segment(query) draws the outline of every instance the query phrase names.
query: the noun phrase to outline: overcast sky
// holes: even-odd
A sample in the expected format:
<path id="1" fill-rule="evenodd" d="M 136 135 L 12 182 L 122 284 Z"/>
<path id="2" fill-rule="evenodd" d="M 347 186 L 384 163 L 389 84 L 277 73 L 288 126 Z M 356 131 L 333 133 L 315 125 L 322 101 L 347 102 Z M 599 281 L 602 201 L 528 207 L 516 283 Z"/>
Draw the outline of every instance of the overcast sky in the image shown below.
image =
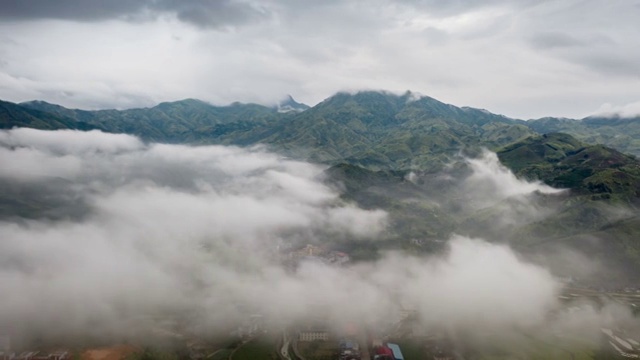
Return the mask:
<path id="1" fill-rule="evenodd" d="M 212 0 L 0 0 L 0 99 L 16 102 L 39 99 L 72 107 L 92 109 L 152 106 L 159 102 L 194 97 L 219 105 L 234 101 L 272 103 L 288 94 L 311 106 L 341 90 L 374 89 L 416 91 L 459 106 L 473 106 L 514 117 L 527 118 L 549 116 L 580 117 L 600 111 L 640 114 L 640 0 L 560 0 L 554 1 L 516 0 L 406 0 L 402 1 Z"/>

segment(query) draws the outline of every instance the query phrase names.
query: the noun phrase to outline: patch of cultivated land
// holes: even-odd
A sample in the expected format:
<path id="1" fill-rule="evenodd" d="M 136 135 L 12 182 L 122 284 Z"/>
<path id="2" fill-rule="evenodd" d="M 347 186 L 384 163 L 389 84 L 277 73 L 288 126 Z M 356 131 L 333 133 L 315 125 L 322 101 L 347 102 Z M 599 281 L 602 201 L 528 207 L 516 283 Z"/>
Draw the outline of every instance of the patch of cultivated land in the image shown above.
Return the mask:
<path id="1" fill-rule="evenodd" d="M 331 360 L 335 359 L 339 349 L 337 341 L 315 341 L 311 342 L 298 342 L 297 346 L 301 356 L 304 356 L 308 360 Z"/>
<path id="2" fill-rule="evenodd" d="M 81 360 L 121 360 L 125 359 L 132 354 L 140 351 L 141 350 L 131 345 L 118 345 L 114 346 L 90 349 L 86 350 L 81 353 Z"/>

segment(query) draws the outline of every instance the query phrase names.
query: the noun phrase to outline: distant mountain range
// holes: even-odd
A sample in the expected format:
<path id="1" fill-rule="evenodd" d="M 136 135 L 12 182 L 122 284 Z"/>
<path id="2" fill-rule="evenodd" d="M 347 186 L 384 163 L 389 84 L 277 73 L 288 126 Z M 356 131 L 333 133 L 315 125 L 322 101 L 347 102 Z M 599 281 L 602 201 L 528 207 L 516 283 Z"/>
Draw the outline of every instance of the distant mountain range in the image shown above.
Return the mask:
<path id="1" fill-rule="evenodd" d="M 485 110 L 449 105 L 428 97 L 417 97 L 411 92 L 399 95 L 382 92 L 364 91 L 353 94 L 339 93 L 312 107 L 297 102 L 291 97 L 273 107 L 251 104 L 234 103 L 227 106 L 215 106 L 202 101 L 191 99 L 163 103 L 151 108 L 91 111 L 71 109 L 41 101 L 32 101 L 19 104 L 0 102 L 0 128 L 23 126 L 44 129 L 99 129 L 110 132 L 133 134 L 150 141 L 179 143 L 247 145 L 260 143 L 272 146 L 277 150 L 313 161 L 332 163 L 346 161 L 373 168 L 422 168 L 435 165 L 434 155 L 442 156 L 478 146 L 494 149 L 537 133 L 564 132 L 590 144 L 603 144 L 629 154 L 640 155 L 640 117 L 628 119 L 591 117 L 579 120 L 558 118 L 547 118 L 525 121 L 494 114 Z"/>
<path id="2" fill-rule="evenodd" d="M 34 101 L 18 104 L 0 101 L 0 128 L 25 127 L 50 130 L 57 129 L 101 130 L 108 132 L 133 134 L 146 141 L 199 144 L 219 144 L 245 146 L 261 144 L 287 156 L 329 165 L 326 181 L 341 191 L 344 200 L 356 202 L 360 207 L 385 209 L 391 216 L 390 229 L 384 241 L 355 245 L 350 250 L 356 258 L 373 257 L 378 248 L 403 248 L 429 252 L 438 247 L 439 241 L 453 233 L 466 233 L 498 240 L 511 241 L 513 246 L 526 250 L 570 246 L 623 265 L 640 275 L 640 217 L 637 210 L 640 205 L 640 162 L 635 156 L 640 155 L 640 118 L 590 118 L 580 119 L 545 118 L 525 121 L 494 114 L 485 110 L 449 105 L 428 97 L 418 97 L 409 92 L 399 95 L 382 92 L 365 91 L 356 93 L 339 93 L 312 107 L 297 102 L 291 97 L 275 106 L 236 103 L 226 106 L 216 106 L 194 99 L 162 103 L 152 108 L 90 111 L 71 109 L 41 101 Z M 570 190 L 562 196 L 533 195 L 526 203 L 551 216 L 531 219 L 526 215 L 527 207 L 512 198 L 487 207 L 460 206 L 469 203 L 455 183 L 470 174 L 460 155 L 478 155 L 483 147 L 495 151 L 501 162 L 519 176 Z M 7 190 L 0 195 L 0 217 L 10 215 L 21 208 L 26 215 L 35 214 L 31 208 L 49 209 L 34 198 L 24 204 L 16 201 L 14 192 Z M 514 218 L 513 209 L 521 209 L 524 214 L 505 226 L 495 226 L 505 218 Z M 409 174 L 416 175 L 417 181 L 407 181 Z"/>
<path id="3" fill-rule="evenodd" d="M 626 167 L 619 165 L 616 172 L 610 169 L 622 159 L 627 164 L 636 164 L 636 160 L 604 147 L 586 149 L 588 144 L 602 144 L 636 155 L 640 150 L 640 118 L 587 118 L 580 120 L 549 118 L 525 121 L 494 114 L 484 110 L 450 105 L 425 96 L 418 97 L 410 92 L 400 95 L 383 92 L 364 91 L 356 93 L 339 93 L 312 107 L 297 102 L 290 96 L 278 105 L 270 107 L 261 105 L 236 103 L 226 106 L 216 106 L 194 99 L 163 103 L 151 108 L 91 111 L 71 109 L 41 101 L 32 101 L 19 104 L 0 101 L 0 128 L 27 127 L 42 129 L 99 129 L 109 132 L 133 134 L 147 141 L 201 144 L 229 144 L 243 146 L 263 144 L 290 157 L 332 165 L 344 163 L 374 170 L 413 170 L 425 172 L 438 172 L 458 154 L 476 154 L 483 147 L 499 152 L 503 162 L 520 175 L 542 180 L 554 186 L 575 188 L 581 192 L 600 193 L 605 190 L 623 194 L 631 199 L 638 197 L 635 183 L 626 185 L 620 171 Z M 610 177 L 589 188 L 580 180 L 600 173 L 608 167 Z M 578 154 L 591 160 L 585 163 L 569 160 Z M 607 166 L 595 165 L 594 158 L 606 158 Z M 539 138 L 539 134 L 554 134 L 561 132 L 569 135 Z M 532 145 L 543 140 L 544 144 Z"/>

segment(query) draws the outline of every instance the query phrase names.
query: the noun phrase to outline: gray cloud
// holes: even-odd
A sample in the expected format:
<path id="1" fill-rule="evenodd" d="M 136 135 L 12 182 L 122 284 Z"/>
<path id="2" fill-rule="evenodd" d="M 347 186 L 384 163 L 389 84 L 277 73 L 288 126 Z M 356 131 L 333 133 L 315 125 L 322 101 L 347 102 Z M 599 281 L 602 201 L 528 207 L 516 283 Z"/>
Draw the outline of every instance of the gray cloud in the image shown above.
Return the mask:
<path id="1" fill-rule="evenodd" d="M 414 90 L 459 106 L 467 105 L 521 118 L 552 116 L 581 117 L 604 103 L 630 103 L 640 98 L 637 82 L 638 68 L 630 59 L 638 58 L 637 7 L 629 1 L 489 1 L 454 1 L 450 2 L 377 0 L 365 3 L 333 1 L 177 1 L 156 1 L 99 3 L 63 1 L 57 2 L 2 2 L 0 56 L 4 64 L 0 72 L 0 98 L 15 102 L 38 99 L 78 108 L 130 108 L 190 97 L 224 105 L 232 101 L 274 103 L 287 94 L 312 105 L 343 89 Z"/>
<path id="2" fill-rule="evenodd" d="M 149 20 L 164 14 L 174 15 L 182 21 L 205 28 L 210 27 L 214 28 L 239 25 L 252 21 L 257 21 L 265 17 L 265 10 L 246 2 L 227 0 L 195 0 L 181 1 L 173 0 L 99 1 L 89 1 L 67 0 L 60 1 L 32 0 L 25 1 L 3 0 L 0 4 L 0 19 L 18 21 L 44 19 L 57 19 L 81 21 L 96 21 L 114 19 L 124 19 L 136 21 Z"/>
<path id="3" fill-rule="evenodd" d="M 634 61 L 628 57 L 628 54 L 608 54 L 601 53 L 597 54 L 592 54 L 580 60 L 580 62 L 586 66 L 606 75 L 628 77 L 640 79 L 640 64 L 636 61 Z"/>
<path id="4" fill-rule="evenodd" d="M 32 0 L 28 1 L 10 0 L 2 0 L 0 3 L 0 18 L 7 20 L 29 20 L 46 18 L 88 21 L 95 20 L 102 20 L 122 16 L 134 12 L 141 11 L 145 6 L 145 1 L 131 1 L 121 0 L 102 2 L 104 1 L 86 1 L 66 0 L 60 1 Z"/>
<path id="5" fill-rule="evenodd" d="M 173 0 L 153 1 L 152 9 L 156 8 L 160 10 L 176 14 L 179 20 L 206 28 L 209 27 L 218 27 L 226 25 L 240 25 L 265 19 L 269 15 L 267 9 L 248 2 L 229 0 L 195 0 L 189 1 Z"/>

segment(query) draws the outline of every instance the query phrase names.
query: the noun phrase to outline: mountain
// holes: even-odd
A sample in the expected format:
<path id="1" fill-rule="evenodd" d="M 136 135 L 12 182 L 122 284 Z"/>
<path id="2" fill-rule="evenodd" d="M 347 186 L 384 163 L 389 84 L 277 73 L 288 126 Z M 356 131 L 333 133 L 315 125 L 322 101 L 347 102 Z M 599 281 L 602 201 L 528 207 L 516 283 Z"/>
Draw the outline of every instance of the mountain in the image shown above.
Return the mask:
<path id="1" fill-rule="evenodd" d="M 627 155 L 602 145 L 589 145 L 576 139 L 570 135 L 559 133 L 552 133 L 527 138 L 520 142 L 509 145 L 497 152 L 502 163 L 509 167 L 518 175 L 528 178 L 539 179 L 552 186 L 559 188 L 568 188 L 578 194 L 588 194 L 595 198 L 607 198 L 614 197 L 633 202 L 640 200 L 640 162 L 633 156 Z"/>
<path id="2" fill-rule="evenodd" d="M 70 109 L 40 101 L 17 104 L 2 102 L 2 108 L 7 109 L 0 117 L 3 127 L 26 126 L 46 129 L 69 128 L 84 129 L 97 128 L 112 132 L 135 134 L 145 140 L 176 143 L 250 145 L 260 143 L 286 155 L 311 161 L 332 164 L 346 162 L 374 169 L 439 169 L 459 152 L 474 153 L 481 147 L 497 150 L 503 146 L 536 134 L 565 132 L 588 144 L 600 143 L 631 154 L 640 154 L 640 118 L 627 119 L 590 117 L 581 120 L 550 118 L 525 121 L 494 114 L 484 110 L 450 105 L 426 96 L 419 96 L 408 91 L 401 95 L 377 91 L 364 91 L 355 93 L 339 93 L 310 108 L 289 96 L 278 105 L 271 107 L 254 104 L 233 103 L 227 106 L 215 106 L 202 101 L 191 99 L 162 103 L 154 107 L 141 109 L 88 111 Z"/>
<path id="3" fill-rule="evenodd" d="M 70 109 L 39 101 L 20 104 L 0 103 L 2 127 L 24 126 L 47 129 L 69 129 L 97 128 L 107 131 L 133 134 L 150 141 L 202 144 L 265 145 L 287 156 L 331 165 L 325 173 L 327 183 L 340 191 L 343 200 L 370 209 L 385 209 L 390 217 L 388 230 L 380 241 L 351 244 L 350 252 L 357 258 L 372 258 L 381 250 L 401 247 L 410 251 L 429 252 L 442 248 L 444 239 L 455 233 L 478 236 L 497 241 L 507 241 L 526 254 L 552 254 L 564 247 L 582 249 L 590 256 L 597 256 L 640 273 L 640 217 L 637 210 L 640 205 L 640 164 L 636 158 L 604 145 L 593 145 L 592 141 L 608 141 L 631 150 L 640 134 L 634 132 L 640 119 L 616 119 L 590 118 L 579 120 L 549 118 L 527 121 L 513 119 L 474 108 L 461 108 L 409 92 L 399 95 L 382 92 L 367 91 L 355 93 L 339 93 L 310 108 L 305 108 L 291 98 L 274 107 L 236 103 L 226 106 L 216 106 L 194 99 L 163 103 L 151 108 L 140 109 L 87 111 Z M 460 155 L 478 155 L 483 147 L 497 152 L 500 161 L 519 176 L 569 190 L 560 195 L 532 194 L 525 198 L 509 197 L 485 204 L 473 197 L 482 197 L 482 190 L 470 191 L 462 186 L 472 171 Z M 60 199 L 42 200 L 37 193 L 11 204 L 13 191 L 2 192 L 2 201 L 10 205 L 2 210 L 8 213 L 17 208 L 22 212 L 52 214 Z M 76 216 L 69 208 L 64 216 Z"/>
<path id="4" fill-rule="evenodd" d="M 356 243 L 349 250 L 363 257 L 370 257 L 384 249 L 402 248 L 409 251 L 430 253 L 444 248 L 442 240 L 456 234 L 478 237 L 496 242 L 505 242 L 533 261 L 548 262 L 558 253 L 572 251 L 588 258 L 595 258 L 611 271 L 580 274 L 580 278 L 590 283 L 606 286 L 615 286 L 635 280 L 640 272 L 640 220 L 640 160 L 602 145 L 589 145 L 566 134 L 556 133 L 532 136 L 501 148 L 497 153 L 500 161 L 521 177 L 537 180 L 567 190 L 558 194 L 536 193 L 499 198 L 485 197 L 481 189 L 467 184 L 472 172 L 464 158 L 437 172 L 427 171 L 416 172 L 381 170 L 375 171 L 350 164 L 339 164 L 326 169 L 327 183 L 339 190 L 344 200 L 357 203 L 361 207 L 368 209 L 383 208 L 389 213 L 388 232 L 382 240 L 364 247 Z M 565 269 L 561 263 L 551 265 L 558 275 L 576 277 Z"/>
<path id="5" fill-rule="evenodd" d="M 589 144 L 600 143 L 630 154 L 640 155 L 640 118 L 590 117 L 580 120 L 560 118 L 546 118 L 524 121 L 493 114 L 485 110 L 449 105 L 428 97 L 408 92 L 401 95 L 375 91 L 363 91 L 356 93 L 339 93 L 311 108 L 295 101 L 290 95 L 274 107 L 236 103 L 226 106 L 216 106 L 194 99 L 162 103 L 152 108 L 96 111 L 74 110 L 40 101 L 17 104 L 2 102 L 3 107 L 11 106 L 13 115 L 2 115 L 3 127 L 22 126 L 41 128 L 100 128 L 107 131 L 129 133 L 151 141 L 248 145 L 259 143 L 270 145 L 276 150 L 317 162 L 338 163 L 343 160 L 371 168 L 420 168 L 438 166 L 449 159 L 449 154 L 482 146 L 494 149 L 536 133 L 542 134 L 560 132 L 568 133 Z"/>
<path id="6" fill-rule="evenodd" d="M 474 109 L 461 109 L 424 96 L 416 100 L 410 92 L 400 95 L 369 91 L 354 94 L 338 93 L 315 106 L 293 117 L 283 119 L 274 126 L 262 126 L 247 133 L 233 134 L 241 139 L 248 134 L 280 151 L 316 162 L 336 163 L 345 161 L 374 169 L 394 168 L 399 169 L 435 167 L 441 166 L 451 155 L 468 148 L 486 147 L 495 148 L 533 134 L 527 127 L 505 117 Z"/>
<path id="7" fill-rule="evenodd" d="M 261 143 L 287 155 L 312 161 L 333 164 L 345 161 L 375 169 L 439 168 L 459 151 L 474 151 L 481 147 L 494 149 L 533 134 L 529 128 L 515 120 L 479 109 L 454 107 L 429 97 L 418 97 L 410 92 L 400 95 L 371 91 L 354 93 L 338 93 L 310 109 L 289 97 L 277 107 L 235 103 L 228 106 L 218 107 L 193 99 L 161 104 L 155 107 L 142 109 L 86 111 L 69 109 L 39 101 L 20 104 L 23 108 L 45 112 L 56 116 L 102 128 L 108 131 L 134 134 L 146 140 L 166 142 L 182 142 L 200 144 L 229 144 L 245 146 Z"/>
<path id="8" fill-rule="evenodd" d="M 276 107 L 278 111 L 282 113 L 291 112 L 301 112 L 306 110 L 310 108 L 308 105 L 301 103 L 296 102 L 291 95 L 287 95 L 285 99 L 278 103 Z"/>
<path id="9" fill-rule="evenodd" d="M 73 119 L 63 115 L 63 116 L 50 112 L 18 105 L 13 103 L 2 101 L 0 99 L 0 129 L 9 129 L 15 127 L 27 127 L 45 130 L 68 129 L 90 130 L 95 129 L 101 129 L 100 127 Z"/>
<path id="10" fill-rule="evenodd" d="M 141 109 L 88 111 L 70 109 L 40 101 L 17 104 L 2 102 L 2 107 L 12 109 L 1 116 L 3 127 L 22 126 L 51 129 L 60 128 L 99 128 L 106 131 L 134 134 L 146 140 L 177 143 L 250 145 L 261 143 L 289 156 L 317 162 L 332 164 L 346 162 L 373 169 L 437 169 L 451 160 L 451 156 L 459 152 L 475 152 L 481 147 L 497 150 L 503 146 L 536 134 L 567 133 L 586 143 L 603 144 L 623 152 L 640 155 L 640 118 L 591 117 L 580 120 L 556 118 L 547 118 L 525 121 L 494 114 L 485 110 L 449 105 L 429 97 L 407 92 L 400 95 L 377 91 L 363 91 L 356 93 L 339 93 L 310 108 L 289 96 L 276 106 L 270 107 L 254 104 L 233 103 L 227 106 L 216 106 L 194 99 L 162 103 L 154 107 Z"/>
<path id="11" fill-rule="evenodd" d="M 199 100 L 191 99 L 186 99 L 181 101 L 171 102 L 165 102 L 151 108 L 147 108 L 123 110 L 100 110 L 96 111 L 74 110 L 40 101 L 35 101 L 19 104 L 24 108 L 52 114 L 106 129 L 111 132 L 134 134 L 146 140 L 162 142 L 183 142 L 192 143 L 209 142 L 222 134 L 247 127 L 251 128 L 257 124 L 274 121 L 287 115 L 279 113 L 277 109 L 255 104 L 246 104 L 236 103 L 226 106 L 215 106 Z"/>
<path id="12" fill-rule="evenodd" d="M 622 152 L 640 156 L 640 116 L 626 118 L 618 116 L 605 117 L 593 116 L 579 120 L 571 119 L 550 117 L 527 121 L 526 125 L 536 132 L 544 134 L 548 133 L 561 132 L 570 134 L 574 136 L 578 139 L 591 144 L 602 144 L 616 149 Z"/>

